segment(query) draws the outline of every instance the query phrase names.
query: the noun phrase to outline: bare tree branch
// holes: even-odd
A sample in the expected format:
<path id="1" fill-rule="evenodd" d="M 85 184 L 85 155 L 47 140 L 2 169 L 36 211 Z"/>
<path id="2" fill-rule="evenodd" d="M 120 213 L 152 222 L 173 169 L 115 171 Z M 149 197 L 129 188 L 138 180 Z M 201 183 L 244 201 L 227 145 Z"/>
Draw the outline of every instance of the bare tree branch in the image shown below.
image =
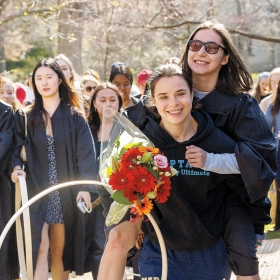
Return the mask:
<path id="1" fill-rule="evenodd" d="M 29 10 L 15 12 L 15 13 L 6 17 L 2 19 L 0 17 L 0 26 L 5 24 L 17 18 L 23 17 L 27 15 L 28 14 L 32 14 L 33 15 L 47 13 L 47 14 L 51 14 L 54 12 L 49 9 L 43 9 Z M 25 14 L 26 12 L 27 14 Z"/>
<path id="2" fill-rule="evenodd" d="M 186 25 L 197 25 L 201 23 L 202 22 L 192 21 L 187 21 L 189 20 L 175 24 L 169 25 L 165 25 L 159 26 L 161 25 L 155 26 L 145 25 L 141 26 L 137 25 L 127 24 L 121 22 L 117 22 L 113 23 L 115 25 L 124 26 L 128 28 L 144 28 L 150 30 L 154 30 L 165 29 L 167 30 Z M 234 29 L 228 28 L 229 32 L 233 34 L 238 34 L 248 38 L 265 41 L 268 42 L 280 43 L 280 37 L 275 37 L 263 36 L 255 34 L 249 32 L 236 29 Z"/>

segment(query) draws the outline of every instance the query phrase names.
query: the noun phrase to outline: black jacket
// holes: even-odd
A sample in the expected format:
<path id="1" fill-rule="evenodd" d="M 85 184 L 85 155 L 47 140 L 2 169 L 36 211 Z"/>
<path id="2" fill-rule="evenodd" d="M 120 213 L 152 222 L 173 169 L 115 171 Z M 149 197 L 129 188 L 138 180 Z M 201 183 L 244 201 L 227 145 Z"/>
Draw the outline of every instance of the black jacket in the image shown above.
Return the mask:
<path id="1" fill-rule="evenodd" d="M 264 115 L 255 99 L 248 94 L 230 95 L 214 90 L 205 96 L 200 102 L 205 110 L 211 115 L 216 125 L 237 142 L 235 149 L 235 153 L 243 180 L 251 201 L 253 202 L 258 201 L 266 196 L 272 182 L 275 178 L 277 169 L 276 164 L 276 141 L 268 125 Z"/>
<path id="2" fill-rule="evenodd" d="M 195 145 L 208 152 L 217 153 L 229 153 L 233 152 L 236 143 L 222 131 L 214 126 L 212 119 L 206 112 L 196 111 L 191 114 L 198 123 L 198 128 L 196 133 L 192 138 L 187 141 L 180 143 L 175 140 L 151 117 L 147 117 L 147 121 L 142 128 L 144 133 L 167 158 L 171 166 L 178 170 L 178 175 L 171 177 L 171 188 L 170 196 L 165 204 L 155 203 L 151 214 L 158 218 L 159 226 L 168 249 L 182 251 L 188 251 L 200 249 L 209 246 L 215 242 L 223 235 L 224 229 L 224 212 L 226 203 L 231 195 L 227 182 L 233 179 L 244 188 L 244 184 L 240 175 L 223 175 L 191 167 L 185 157 L 186 145 Z M 152 241 L 158 242 L 156 237 L 149 222 L 143 223 L 145 232 Z"/>
<path id="3" fill-rule="evenodd" d="M 10 179 L 9 163 L 13 146 L 13 135 L 14 115 L 12 107 L 0 101 L 0 234 L 14 213 L 14 187 Z M 0 271 L 1 279 L 6 280 L 17 278 L 19 277 L 19 271 L 17 258 L 17 254 L 14 225 L 10 230 L 5 239 L 2 245 L 0 252 Z"/>

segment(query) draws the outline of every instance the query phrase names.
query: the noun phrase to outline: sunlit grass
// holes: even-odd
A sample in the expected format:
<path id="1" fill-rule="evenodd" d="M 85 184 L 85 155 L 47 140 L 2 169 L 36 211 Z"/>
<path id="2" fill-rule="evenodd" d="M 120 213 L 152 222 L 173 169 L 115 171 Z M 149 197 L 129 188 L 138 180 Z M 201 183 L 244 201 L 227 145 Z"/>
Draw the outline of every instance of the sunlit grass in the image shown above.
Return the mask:
<path id="1" fill-rule="evenodd" d="M 280 230 L 278 229 L 279 230 L 268 231 L 266 234 L 266 239 L 280 239 Z"/>

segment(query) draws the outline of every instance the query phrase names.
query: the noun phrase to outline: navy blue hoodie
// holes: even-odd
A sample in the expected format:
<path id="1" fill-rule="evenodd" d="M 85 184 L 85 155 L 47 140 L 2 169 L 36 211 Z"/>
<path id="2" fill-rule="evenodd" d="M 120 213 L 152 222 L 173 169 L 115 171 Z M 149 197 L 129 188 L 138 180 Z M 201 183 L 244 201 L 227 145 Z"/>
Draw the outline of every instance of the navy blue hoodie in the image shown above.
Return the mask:
<path id="1" fill-rule="evenodd" d="M 233 153 L 237 143 L 219 129 L 214 126 L 214 122 L 208 114 L 202 111 L 196 111 L 191 113 L 198 124 L 197 132 L 192 138 L 187 141 L 180 143 L 174 139 L 158 124 L 158 120 L 151 116 L 147 116 L 146 120 L 143 125 L 142 130 L 155 146 L 161 150 L 168 159 L 171 166 L 178 170 L 178 175 L 171 177 L 171 185 L 172 187 L 170 196 L 166 203 L 154 203 L 154 208 L 151 214 L 156 217 L 167 248 L 172 250 L 187 251 L 196 250 L 209 246 L 214 243 L 223 235 L 224 227 L 224 210 L 226 202 L 231 195 L 231 190 L 227 185 L 233 178 L 236 185 L 238 183 L 244 188 L 244 184 L 240 175 L 223 175 L 191 167 L 185 157 L 186 145 L 195 145 L 208 152 L 217 153 Z M 153 231 L 151 223 L 147 222 L 143 226 L 144 231 L 152 241 L 158 242 L 156 235 Z"/>

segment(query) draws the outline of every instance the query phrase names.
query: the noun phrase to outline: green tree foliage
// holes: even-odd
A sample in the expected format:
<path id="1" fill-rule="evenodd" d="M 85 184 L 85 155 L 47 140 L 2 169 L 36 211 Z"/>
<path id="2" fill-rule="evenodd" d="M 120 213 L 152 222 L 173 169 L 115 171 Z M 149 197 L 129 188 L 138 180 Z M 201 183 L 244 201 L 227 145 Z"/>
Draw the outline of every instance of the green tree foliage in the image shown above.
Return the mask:
<path id="1" fill-rule="evenodd" d="M 40 46 L 34 46 L 33 48 L 29 50 L 26 54 L 22 54 L 22 59 L 15 61 L 11 60 L 7 60 L 6 63 L 7 71 L 6 76 L 8 76 L 14 81 L 18 81 L 24 83 L 28 75 L 28 73 L 32 72 L 35 66 L 42 58 L 50 56 L 48 50 L 43 48 Z"/>

